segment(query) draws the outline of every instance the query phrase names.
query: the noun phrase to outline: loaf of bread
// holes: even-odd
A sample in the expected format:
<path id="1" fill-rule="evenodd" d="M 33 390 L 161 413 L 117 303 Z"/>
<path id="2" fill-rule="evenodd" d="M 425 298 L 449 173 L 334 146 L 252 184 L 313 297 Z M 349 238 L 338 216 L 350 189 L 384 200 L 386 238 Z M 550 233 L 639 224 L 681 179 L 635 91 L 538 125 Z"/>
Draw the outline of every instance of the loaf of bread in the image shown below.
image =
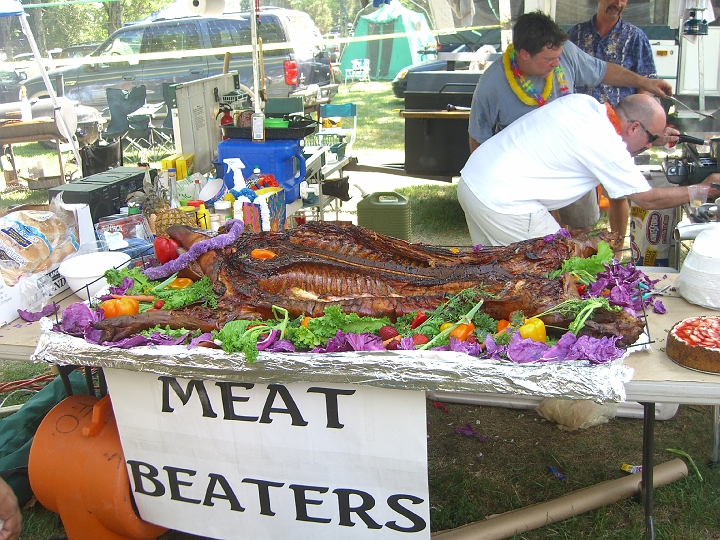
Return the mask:
<path id="1" fill-rule="evenodd" d="M 9 286 L 15 285 L 21 276 L 37 271 L 45 271 L 66 256 L 78 249 L 74 224 L 74 220 L 69 223 L 66 215 L 59 215 L 52 211 L 36 210 L 18 210 L 0 218 L 0 273 L 5 283 Z"/>

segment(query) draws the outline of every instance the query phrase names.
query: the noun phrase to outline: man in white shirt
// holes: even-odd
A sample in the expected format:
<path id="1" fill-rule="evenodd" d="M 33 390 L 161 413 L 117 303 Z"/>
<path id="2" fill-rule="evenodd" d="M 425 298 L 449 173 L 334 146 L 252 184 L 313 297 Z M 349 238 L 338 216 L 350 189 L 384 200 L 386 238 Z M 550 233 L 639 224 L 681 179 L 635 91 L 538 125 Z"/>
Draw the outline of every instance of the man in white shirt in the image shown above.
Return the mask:
<path id="1" fill-rule="evenodd" d="M 572 94 L 556 100 L 524 116 L 485 142 L 473 152 L 462 171 L 458 189 L 458 198 L 465 213 L 472 240 L 476 244 L 498 246 L 555 233 L 561 228 L 549 212 L 568 205 L 602 184 L 611 199 L 627 198 L 646 209 L 671 208 L 689 201 L 686 187 L 651 188 L 634 163 L 632 156 L 649 147 L 663 132 L 666 122 L 664 109 L 653 96 L 638 94 L 622 99 L 615 109 L 586 95 Z M 705 184 L 720 181 L 720 172 L 707 177 Z"/>

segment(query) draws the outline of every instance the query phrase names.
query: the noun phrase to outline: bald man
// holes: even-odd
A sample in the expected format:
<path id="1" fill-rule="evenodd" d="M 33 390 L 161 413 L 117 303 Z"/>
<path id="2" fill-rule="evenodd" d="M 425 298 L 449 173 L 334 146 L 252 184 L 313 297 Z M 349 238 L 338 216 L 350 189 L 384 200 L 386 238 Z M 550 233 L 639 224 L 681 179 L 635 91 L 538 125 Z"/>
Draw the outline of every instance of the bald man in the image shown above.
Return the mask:
<path id="1" fill-rule="evenodd" d="M 627 198 L 645 209 L 661 209 L 675 207 L 689 201 L 687 187 L 652 188 L 634 163 L 633 156 L 650 147 L 663 132 L 666 124 L 665 111 L 655 97 L 642 94 L 631 95 L 621 100 L 615 108 L 598 102 L 588 95 L 572 94 L 558 99 L 525 115 L 485 142 L 474 151 L 463 169 L 458 187 L 458 197 L 465 214 L 472 240 L 476 244 L 499 246 L 556 233 L 561 227 L 549 212 L 569 205 L 601 184 L 611 199 Z M 720 181 L 720 172 L 706 178 L 705 185 Z M 710 197 L 720 196 L 719 190 L 711 189 Z"/>

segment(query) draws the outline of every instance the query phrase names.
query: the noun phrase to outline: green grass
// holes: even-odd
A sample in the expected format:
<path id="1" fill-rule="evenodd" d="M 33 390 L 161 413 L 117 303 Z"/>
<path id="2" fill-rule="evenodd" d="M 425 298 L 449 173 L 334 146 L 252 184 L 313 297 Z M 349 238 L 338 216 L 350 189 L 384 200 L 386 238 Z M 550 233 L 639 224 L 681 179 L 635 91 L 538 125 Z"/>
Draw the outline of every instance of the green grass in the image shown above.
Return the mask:
<path id="1" fill-rule="evenodd" d="M 354 148 L 366 150 L 378 149 L 387 150 L 404 150 L 404 120 L 399 116 L 398 111 L 404 108 L 404 101 L 393 96 L 390 82 L 371 82 L 369 83 L 356 83 L 350 86 L 342 85 L 333 103 L 356 103 L 358 115 L 358 128 L 357 137 Z"/>

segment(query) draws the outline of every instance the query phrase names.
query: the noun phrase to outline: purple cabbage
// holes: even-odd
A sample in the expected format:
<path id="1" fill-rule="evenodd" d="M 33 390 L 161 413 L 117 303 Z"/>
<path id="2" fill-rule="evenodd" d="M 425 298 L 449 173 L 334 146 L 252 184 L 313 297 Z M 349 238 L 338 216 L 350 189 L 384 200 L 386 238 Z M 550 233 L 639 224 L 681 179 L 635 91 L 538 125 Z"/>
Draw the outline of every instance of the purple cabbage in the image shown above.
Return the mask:
<path id="1" fill-rule="evenodd" d="M 158 280 L 169 276 L 183 269 L 192 262 L 208 251 L 222 248 L 232 243 L 243 233 L 244 223 L 240 220 L 231 219 L 227 223 L 232 225 L 227 233 L 218 235 L 196 243 L 186 252 L 181 254 L 179 257 L 160 266 L 146 269 L 142 272 L 151 280 Z"/>
<path id="2" fill-rule="evenodd" d="M 20 309 L 17 310 L 19 316 L 23 321 L 28 322 L 35 322 L 39 321 L 43 317 L 49 317 L 57 312 L 59 306 L 54 303 L 43 307 L 40 311 L 32 312 Z"/>
<path id="3" fill-rule="evenodd" d="M 104 312 L 99 308 L 92 309 L 84 303 L 80 302 L 76 302 L 65 308 L 62 312 L 62 320 L 59 327 L 62 332 L 75 336 L 84 337 L 86 327 L 93 323 L 98 322 L 104 319 Z"/>

